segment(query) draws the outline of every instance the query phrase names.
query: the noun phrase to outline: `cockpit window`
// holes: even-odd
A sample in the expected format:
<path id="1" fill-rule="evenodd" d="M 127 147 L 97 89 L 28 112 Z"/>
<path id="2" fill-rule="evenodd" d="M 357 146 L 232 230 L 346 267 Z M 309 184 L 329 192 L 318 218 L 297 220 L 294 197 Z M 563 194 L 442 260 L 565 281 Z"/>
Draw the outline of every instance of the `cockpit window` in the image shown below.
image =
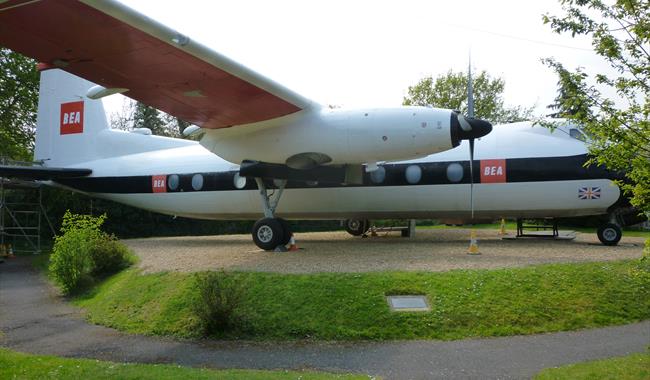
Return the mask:
<path id="1" fill-rule="evenodd" d="M 571 128 L 569 131 L 569 135 L 573 138 L 581 141 L 586 142 L 586 138 L 585 136 L 579 129 L 575 128 Z"/>

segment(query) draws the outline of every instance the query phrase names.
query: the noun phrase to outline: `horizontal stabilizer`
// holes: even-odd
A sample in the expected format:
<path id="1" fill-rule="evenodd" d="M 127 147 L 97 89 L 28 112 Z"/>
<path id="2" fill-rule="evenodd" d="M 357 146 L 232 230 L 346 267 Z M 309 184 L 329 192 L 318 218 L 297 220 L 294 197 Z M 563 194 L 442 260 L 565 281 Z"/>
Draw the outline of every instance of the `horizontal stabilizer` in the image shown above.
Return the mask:
<path id="1" fill-rule="evenodd" d="M 25 179 L 40 180 L 54 180 L 64 178 L 84 177 L 91 174 L 93 170 L 80 168 L 67 168 L 45 167 L 23 166 L 12 166 L 0 165 L 0 177 Z"/>

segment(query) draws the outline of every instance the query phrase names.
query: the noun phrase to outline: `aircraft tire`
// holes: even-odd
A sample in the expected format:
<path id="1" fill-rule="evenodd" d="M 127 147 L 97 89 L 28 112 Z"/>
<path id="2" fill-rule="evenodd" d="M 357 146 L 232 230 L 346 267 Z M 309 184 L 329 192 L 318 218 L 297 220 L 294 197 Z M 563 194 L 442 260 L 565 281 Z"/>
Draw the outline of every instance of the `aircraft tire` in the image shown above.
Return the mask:
<path id="1" fill-rule="evenodd" d="M 363 219 L 364 220 L 354 219 L 348 219 L 344 221 L 344 227 L 346 231 L 350 234 L 354 236 L 360 236 L 367 232 L 370 226 L 370 221 Z"/>
<path id="2" fill-rule="evenodd" d="M 281 244 L 285 234 L 283 226 L 281 222 L 274 218 L 264 218 L 257 221 L 254 225 L 252 231 L 253 242 L 260 248 L 268 251 L 273 250 Z"/>
<path id="3" fill-rule="evenodd" d="M 608 223 L 599 227 L 597 231 L 597 235 L 600 241 L 604 245 L 609 246 L 613 246 L 617 245 L 620 240 L 622 236 L 622 232 L 621 228 L 617 225 L 612 223 Z"/>
<path id="4" fill-rule="evenodd" d="M 276 218 L 276 219 L 280 224 L 283 229 L 283 236 L 280 245 L 282 245 L 286 246 L 290 241 L 290 240 L 292 234 L 290 226 L 287 220 L 286 220 L 282 218 Z"/>

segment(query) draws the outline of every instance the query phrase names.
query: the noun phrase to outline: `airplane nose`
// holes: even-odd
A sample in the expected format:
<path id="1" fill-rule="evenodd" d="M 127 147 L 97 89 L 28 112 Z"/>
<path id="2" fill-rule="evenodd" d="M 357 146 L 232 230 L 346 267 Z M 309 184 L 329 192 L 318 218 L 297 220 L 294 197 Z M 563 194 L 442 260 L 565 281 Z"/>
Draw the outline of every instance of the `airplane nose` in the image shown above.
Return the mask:
<path id="1" fill-rule="evenodd" d="M 452 143 L 454 147 L 459 145 L 461 140 L 469 140 L 479 138 L 489 134 L 492 130 L 492 125 L 488 122 L 482 119 L 466 117 L 453 111 L 451 117 L 451 135 Z"/>

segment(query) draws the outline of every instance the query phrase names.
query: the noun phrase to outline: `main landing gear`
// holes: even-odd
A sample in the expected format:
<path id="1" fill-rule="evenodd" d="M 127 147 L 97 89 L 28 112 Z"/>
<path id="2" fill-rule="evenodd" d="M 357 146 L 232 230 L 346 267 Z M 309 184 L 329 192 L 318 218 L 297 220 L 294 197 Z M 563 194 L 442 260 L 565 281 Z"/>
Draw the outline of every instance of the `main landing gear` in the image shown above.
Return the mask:
<path id="1" fill-rule="evenodd" d="M 281 218 L 274 217 L 274 213 L 286 185 L 287 180 L 281 180 L 278 184 L 278 189 L 271 191 L 270 194 L 261 178 L 255 178 L 259 190 L 265 217 L 257 221 L 254 225 L 252 231 L 253 240 L 258 247 L 267 251 L 286 246 L 289 242 L 292 234 L 288 222 Z"/>

